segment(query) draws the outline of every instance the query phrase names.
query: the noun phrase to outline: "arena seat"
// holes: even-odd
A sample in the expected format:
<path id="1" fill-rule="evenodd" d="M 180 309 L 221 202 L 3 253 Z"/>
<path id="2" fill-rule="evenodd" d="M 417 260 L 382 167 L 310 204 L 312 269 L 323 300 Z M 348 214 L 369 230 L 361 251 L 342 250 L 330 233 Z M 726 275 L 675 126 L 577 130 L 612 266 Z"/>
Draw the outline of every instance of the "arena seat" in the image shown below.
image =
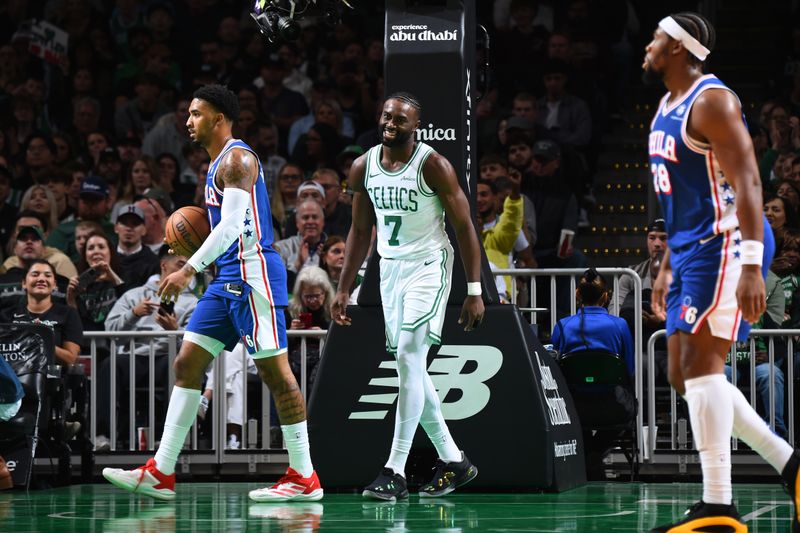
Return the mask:
<path id="1" fill-rule="evenodd" d="M 636 425 L 637 404 L 625 363 L 618 354 L 599 350 L 582 350 L 561 355 L 559 364 L 572 396 L 584 432 L 601 431 L 614 435 L 609 442 L 610 447 L 620 449 L 629 463 L 632 481 L 638 472 L 638 443 Z"/>

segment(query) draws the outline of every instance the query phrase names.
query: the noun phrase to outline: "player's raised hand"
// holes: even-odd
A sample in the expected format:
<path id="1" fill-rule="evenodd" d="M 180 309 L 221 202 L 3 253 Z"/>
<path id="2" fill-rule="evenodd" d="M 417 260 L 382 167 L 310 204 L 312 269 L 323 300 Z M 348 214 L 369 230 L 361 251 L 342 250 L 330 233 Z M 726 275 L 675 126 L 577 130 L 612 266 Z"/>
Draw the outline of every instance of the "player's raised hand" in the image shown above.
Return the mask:
<path id="1" fill-rule="evenodd" d="M 342 292 L 337 292 L 332 300 L 331 309 L 331 316 L 336 323 L 343 326 L 349 326 L 351 323 L 351 318 L 347 316 L 346 312 L 349 301 L 349 294 Z"/>
<path id="2" fill-rule="evenodd" d="M 760 268 L 756 265 L 743 265 L 742 271 L 736 292 L 737 302 L 744 319 L 751 324 L 756 323 L 766 309 L 766 294 L 765 285 Z"/>
<path id="3" fill-rule="evenodd" d="M 471 331 L 479 326 L 483 319 L 485 308 L 481 296 L 467 296 L 462 307 L 462 311 L 458 323 L 464 325 L 464 331 Z"/>

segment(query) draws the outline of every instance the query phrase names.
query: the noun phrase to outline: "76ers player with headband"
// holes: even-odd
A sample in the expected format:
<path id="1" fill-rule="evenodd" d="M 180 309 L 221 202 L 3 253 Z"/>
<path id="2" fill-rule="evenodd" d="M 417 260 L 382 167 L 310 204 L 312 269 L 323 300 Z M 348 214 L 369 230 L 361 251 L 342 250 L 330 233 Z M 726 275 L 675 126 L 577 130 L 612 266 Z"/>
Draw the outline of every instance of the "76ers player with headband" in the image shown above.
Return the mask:
<path id="1" fill-rule="evenodd" d="M 747 532 L 732 501 L 730 447 L 731 434 L 744 441 L 779 472 L 795 499 L 794 532 L 800 531 L 796 500 L 798 457 L 789 444 L 774 434 L 752 408 L 741 392 L 727 381 L 722 369 L 732 341 L 746 339 L 751 324 L 759 319 L 766 307 L 764 277 L 774 252 L 774 240 L 762 216 L 760 180 L 751 141 L 737 96 L 713 75 L 703 75 L 703 64 L 714 43 L 714 29 L 704 17 L 694 13 L 680 13 L 661 20 L 647 48 L 644 62 L 645 80 L 662 80 L 669 92 L 663 97 L 651 126 L 649 150 L 653 180 L 667 227 L 669 246 L 653 289 L 653 311 L 667 321 L 670 384 L 685 398 L 689 408 L 692 432 L 700 457 L 703 475 L 703 497 L 677 522 L 650 530 L 656 532 L 718 531 Z"/>
<path id="2" fill-rule="evenodd" d="M 273 231 L 263 171 L 257 156 L 247 144 L 232 137 L 231 128 L 238 115 L 239 107 L 236 95 L 220 85 L 208 85 L 197 90 L 190 105 L 187 126 L 192 140 L 206 148 L 212 160 L 207 174 L 206 201 L 212 231 L 184 268 L 164 278 L 158 291 L 163 301 L 175 300 L 195 274 L 215 261 L 218 273 L 199 302 L 190 319 L 180 351 L 173 364 L 176 378 L 169 405 L 160 446 L 154 458 L 135 470 L 104 469 L 103 476 L 119 488 L 164 500 L 175 499 L 174 465 L 198 410 L 202 377 L 206 368 L 223 349 L 232 350 L 241 339 L 254 360 L 262 379 L 273 395 L 289 455 L 289 470 L 274 486 L 249 492 L 254 501 L 309 501 L 322 499 L 323 492 L 310 459 L 304 400 L 288 363 L 286 333 L 283 308 L 288 304 L 285 268 L 281 259 L 272 247 Z"/>

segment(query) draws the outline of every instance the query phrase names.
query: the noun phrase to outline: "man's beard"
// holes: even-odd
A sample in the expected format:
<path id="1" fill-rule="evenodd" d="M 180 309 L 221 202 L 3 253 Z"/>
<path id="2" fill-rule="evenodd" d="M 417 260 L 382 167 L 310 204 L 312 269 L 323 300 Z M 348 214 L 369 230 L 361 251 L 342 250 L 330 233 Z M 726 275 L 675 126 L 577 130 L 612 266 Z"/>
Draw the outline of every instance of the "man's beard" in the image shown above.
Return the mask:
<path id="1" fill-rule="evenodd" d="M 642 76 L 642 80 L 645 85 L 651 86 L 661 84 L 663 83 L 663 72 L 659 72 L 652 68 L 652 67 L 649 63 L 643 70 Z"/>
<path id="2" fill-rule="evenodd" d="M 496 218 L 496 213 L 490 206 L 482 211 L 478 210 L 478 214 L 483 224 L 488 223 L 492 221 Z"/>
<path id="3" fill-rule="evenodd" d="M 395 147 L 400 146 L 406 143 L 410 138 L 413 132 L 401 132 L 396 130 L 395 134 L 395 138 L 390 140 L 386 140 L 383 135 L 386 127 L 380 127 L 379 130 L 379 140 L 384 146 L 389 147 Z"/>

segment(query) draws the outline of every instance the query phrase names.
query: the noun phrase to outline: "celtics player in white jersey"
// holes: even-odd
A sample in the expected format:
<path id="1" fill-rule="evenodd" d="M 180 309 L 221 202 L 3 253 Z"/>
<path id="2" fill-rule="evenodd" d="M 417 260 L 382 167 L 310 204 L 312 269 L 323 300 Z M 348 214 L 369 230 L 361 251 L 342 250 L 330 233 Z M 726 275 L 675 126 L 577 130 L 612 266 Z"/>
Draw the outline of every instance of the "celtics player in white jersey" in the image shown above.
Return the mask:
<path id="1" fill-rule="evenodd" d="M 441 342 L 441 332 L 450 290 L 453 250 L 445 230 L 445 213 L 455 232 L 468 281 L 467 294 L 459 321 L 468 332 L 480 324 L 484 313 L 480 281 L 480 245 L 471 219 L 469 202 L 461 188 L 453 166 L 429 146 L 415 140 L 415 130 L 419 127 L 421 108 L 416 98 L 408 93 L 395 93 L 385 101 L 379 122 L 381 142 L 355 161 L 350 170 L 349 185 L 353 192 L 353 221 L 346 245 L 346 255 L 337 293 L 332 304 L 332 316 L 339 325 L 350 325 L 346 310 L 350 292 L 358 270 L 369 250 L 373 225 L 377 226 L 378 251 L 380 255 L 381 293 L 385 324 L 387 350 L 396 354 L 398 364 L 399 392 L 394 434 L 389 458 L 377 479 L 363 491 L 365 497 L 393 501 L 408 497 L 405 467 L 417 426 L 421 424 L 440 455 L 432 482 L 420 487 L 421 497 L 441 496 L 474 479 L 478 471 L 453 441 L 442 415 L 440 401 L 426 368 L 426 358 L 430 347 Z"/>

